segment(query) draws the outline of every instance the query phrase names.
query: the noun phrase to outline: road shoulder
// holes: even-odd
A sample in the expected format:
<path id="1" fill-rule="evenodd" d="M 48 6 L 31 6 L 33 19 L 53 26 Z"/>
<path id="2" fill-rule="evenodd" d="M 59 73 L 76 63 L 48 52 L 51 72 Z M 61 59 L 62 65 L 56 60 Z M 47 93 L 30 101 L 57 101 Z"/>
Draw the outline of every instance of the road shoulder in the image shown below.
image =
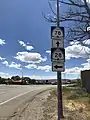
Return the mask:
<path id="1" fill-rule="evenodd" d="M 50 90 L 45 90 L 39 93 L 32 98 L 33 99 L 29 101 L 25 104 L 21 106 L 19 106 L 10 119 L 11 120 L 17 120 L 15 119 L 19 120 L 17 119 L 22 120 L 44 120 L 43 115 L 44 105 L 48 98 L 49 95 L 50 97 L 50 91 L 51 93 L 52 89 L 48 89 Z"/>

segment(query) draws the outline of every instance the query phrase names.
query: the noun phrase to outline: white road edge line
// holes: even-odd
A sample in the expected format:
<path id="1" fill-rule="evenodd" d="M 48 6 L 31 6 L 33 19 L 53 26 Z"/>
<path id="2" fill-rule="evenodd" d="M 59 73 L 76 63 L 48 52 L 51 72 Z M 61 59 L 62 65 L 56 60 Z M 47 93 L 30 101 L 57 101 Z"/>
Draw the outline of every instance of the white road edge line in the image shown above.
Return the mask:
<path id="1" fill-rule="evenodd" d="M 1 92 L 0 95 L 4 93 L 6 92 Z"/>
<path id="2" fill-rule="evenodd" d="M 22 94 L 20 94 L 9 99 L 5 101 L 0 103 L 0 105 L 2 105 L 14 99 L 16 99 L 16 98 L 26 94 L 32 91 L 27 91 L 29 92 L 26 92 Z"/>

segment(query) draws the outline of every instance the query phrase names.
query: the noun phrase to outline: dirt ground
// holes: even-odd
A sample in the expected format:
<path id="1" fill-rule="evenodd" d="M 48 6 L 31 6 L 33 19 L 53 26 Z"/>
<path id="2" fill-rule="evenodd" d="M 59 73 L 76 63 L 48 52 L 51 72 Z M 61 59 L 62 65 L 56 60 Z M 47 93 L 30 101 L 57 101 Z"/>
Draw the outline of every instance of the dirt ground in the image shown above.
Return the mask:
<path id="1" fill-rule="evenodd" d="M 63 100 L 64 108 L 63 106 L 64 110 L 64 114 L 65 118 L 61 120 L 90 120 L 90 95 L 87 93 L 81 88 L 73 88 L 75 89 L 71 88 L 65 88 L 63 91 Z"/>
<path id="2" fill-rule="evenodd" d="M 47 99 L 50 94 L 50 91 L 52 90 L 49 90 L 45 91 L 35 96 L 32 100 L 33 101 L 27 101 L 29 102 L 24 105 L 18 108 L 17 109 L 15 112 L 9 120 L 44 120 L 43 115 L 44 104 L 47 100 Z"/>
<path id="3" fill-rule="evenodd" d="M 32 101 L 28 101 L 28 103 L 26 103 L 23 107 L 19 107 L 14 114 L 10 120 L 57 120 L 57 93 L 56 89 L 51 90 L 45 91 L 35 96 Z M 80 96 L 80 94 L 83 94 L 79 92 L 81 91 L 79 90 L 78 89 L 79 93 L 75 93 L 75 90 L 71 90 L 67 89 L 63 91 L 63 108 L 64 118 L 61 120 L 90 120 L 90 99 L 86 94 L 85 92 L 84 94 Z M 75 96 L 77 95 L 79 94 L 79 98 Z"/>
<path id="4" fill-rule="evenodd" d="M 90 120 L 90 95 L 85 92 L 81 89 L 80 89 L 67 88 L 63 89 L 63 112 L 64 118 L 61 120 Z M 43 116 L 43 120 L 57 120 L 57 93 L 56 89 L 50 92 L 50 96 L 48 96 L 47 100 L 48 101 L 44 103 Z"/>

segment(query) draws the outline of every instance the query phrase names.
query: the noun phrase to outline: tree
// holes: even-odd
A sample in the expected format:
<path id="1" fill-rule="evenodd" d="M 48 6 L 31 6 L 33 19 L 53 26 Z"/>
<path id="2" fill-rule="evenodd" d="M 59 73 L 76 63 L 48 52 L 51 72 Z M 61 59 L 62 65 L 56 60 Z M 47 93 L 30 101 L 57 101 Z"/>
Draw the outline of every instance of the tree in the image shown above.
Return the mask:
<path id="1" fill-rule="evenodd" d="M 61 6 L 63 5 L 65 8 L 67 5 L 68 9 L 69 10 L 63 11 L 65 12 L 60 13 L 60 22 L 68 22 L 69 24 L 70 25 L 64 28 L 67 29 L 66 39 L 70 41 L 74 40 L 81 41 L 81 43 L 83 43 L 82 41 L 88 39 L 88 34 L 89 34 L 86 30 L 87 27 L 90 26 L 90 4 L 86 1 L 88 0 L 61 0 L 59 1 Z M 53 16 L 49 15 L 51 16 L 47 17 L 44 14 L 45 19 L 49 22 L 57 23 L 56 22 L 57 20 L 55 11 L 53 9 L 50 1 L 56 1 L 54 0 L 50 0 L 49 3 L 50 8 L 53 14 Z"/>
<path id="2" fill-rule="evenodd" d="M 31 84 L 35 84 L 36 82 L 35 78 L 34 80 L 33 78 L 31 81 Z"/>
<path id="3" fill-rule="evenodd" d="M 11 79 L 16 80 L 20 80 L 21 79 L 18 75 L 16 76 L 12 76 Z"/>
<path id="4" fill-rule="evenodd" d="M 5 84 L 6 79 L 5 78 L 1 78 L 1 84 Z"/>
<path id="5" fill-rule="evenodd" d="M 1 79 L 2 79 L 0 76 L 0 82 L 1 84 Z"/>
<path id="6" fill-rule="evenodd" d="M 77 82 L 76 83 L 78 87 L 82 87 L 82 80 L 81 79 L 77 79 Z"/>
<path id="7" fill-rule="evenodd" d="M 46 80 L 46 84 L 48 84 L 48 80 Z"/>
<path id="8" fill-rule="evenodd" d="M 27 82 L 31 83 L 31 79 L 28 77 L 23 77 L 24 82 L 25 81 L 29 81 Z"/>

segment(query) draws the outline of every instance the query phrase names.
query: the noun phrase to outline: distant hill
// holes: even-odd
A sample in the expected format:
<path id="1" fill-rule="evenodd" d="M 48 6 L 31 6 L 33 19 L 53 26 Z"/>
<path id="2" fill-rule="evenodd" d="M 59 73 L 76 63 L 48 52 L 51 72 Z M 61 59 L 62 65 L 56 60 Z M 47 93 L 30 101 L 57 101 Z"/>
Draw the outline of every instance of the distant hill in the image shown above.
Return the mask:
<path id="1" fill-rule="evenodd" d="M 36 81 L 44 81 L 48 80 L 48 82 L 56 82 L 58 80 L 56 79 L 47 79 L 39 80 L 39 79 Z M 71 79 L 69 79 L 62 79 L 62 81 L 67 81 Z"/>

